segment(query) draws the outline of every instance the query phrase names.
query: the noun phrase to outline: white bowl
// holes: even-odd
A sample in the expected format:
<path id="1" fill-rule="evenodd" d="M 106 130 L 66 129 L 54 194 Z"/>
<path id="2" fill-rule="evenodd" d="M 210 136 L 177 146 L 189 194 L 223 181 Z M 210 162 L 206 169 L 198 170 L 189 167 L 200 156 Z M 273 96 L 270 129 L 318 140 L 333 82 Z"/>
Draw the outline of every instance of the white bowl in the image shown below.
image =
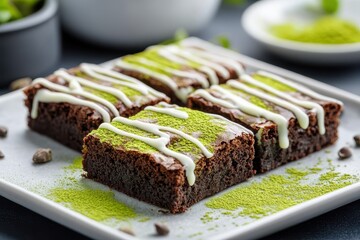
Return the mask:
<path id="1" fill-rule="evenodd" d="M 220 0 L 101 0 L 59 0 L 60 12 L 63 26 L 74 35 L 85 40 L 98 44 L 116 47 L 142 47 L 171 38 L 178 29 L 182 28 L 191 33 L 202 28 L 211 20 L 219 6 Z"/>
<path id="2" fill-rule="evenodd" d="M 242 19 L 242 23 L 245 30 L 249 35 L 272 52 L 281 56 L 292 60 L 321 65 L 335 65 L 353 63 L 360 60 L 360 43 L 342 44 L 318 44 L 304 43 L 280 39 L 272 35 L 269 31 L 270 26 L 287 22 L 295 19 L 301 21 L 307 21 L 315 18 L 316 16 L 311 14 L 311 12 L 306 10 L 307 7 L 312 6 L 319 3 L 319 0 L 262 0 L 250 6 L 243 15 Z M 349 20 L 360 26 L 360 0 L 340 0 L 341 7 L 338 13 L 339 17 Z"/>

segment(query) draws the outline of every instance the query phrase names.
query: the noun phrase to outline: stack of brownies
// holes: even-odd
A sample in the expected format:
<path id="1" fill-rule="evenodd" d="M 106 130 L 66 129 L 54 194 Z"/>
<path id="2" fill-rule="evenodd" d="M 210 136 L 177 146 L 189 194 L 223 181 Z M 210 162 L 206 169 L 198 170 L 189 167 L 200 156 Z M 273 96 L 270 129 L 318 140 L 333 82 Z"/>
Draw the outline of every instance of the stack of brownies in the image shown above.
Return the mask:
<path id="1" fill-rule="evenodd" d="M 25 103 L 29 110 L 28 123 L 29 127 L 83 153 L 83 168 L 87 177 L 146 202 L 168 209 L 173 213 L 184 212 L 188 207 L 201 200 L 253 176 L 306 156 L 335 142 L 338 137 L 339 118 L 343 109 L 342 102 L 316 93 L 309 89 L 282 77 L 262 70 L 249 71 L 236 53 L 196 38 L 189 38 L 175 44 L 153 46 L 139 53 L 122 57 L 114 62 L 112 69 L 90 64 L 82 64 L 70 70 L 60 69 L 49 77 L 36 79 L 30 87 L 25 90 L 26 98 Z"/>

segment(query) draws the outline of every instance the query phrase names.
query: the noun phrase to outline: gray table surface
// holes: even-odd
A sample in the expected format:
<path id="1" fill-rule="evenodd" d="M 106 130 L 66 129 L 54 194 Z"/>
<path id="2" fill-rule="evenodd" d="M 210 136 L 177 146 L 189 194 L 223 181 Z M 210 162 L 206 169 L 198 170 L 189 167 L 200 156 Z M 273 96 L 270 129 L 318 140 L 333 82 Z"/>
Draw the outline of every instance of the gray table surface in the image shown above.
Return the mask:
<path id="1" fill-rule="evenodd" d="M 233 44 L 233 48 L 238 50 L 242 53 L 252 57 L 299 73 L 327 83 L 356 94 L 360 96 L 360 62 L 350 66 L 328 67 L 322 67 L 300 64 L 281 59 L 267 52 L 258 45 L 254 43 L 241 27 L 240 20 L 244 7 L 235 7 L 223 6 L 220 10 L 215 19 L 202 31 L 196 34 L 198 36 L 204 39 L 210 40 L 219 35 L 227 35 Z M 0 239 L 12 240 L 23 239 L 88 239 L 88 238 L 64 227 L 4 198 L 0 197 Z M 263 239 L 360 239 L 360 200 L 354 202 L 308 221 L 269 236 Z M 59 64 L 48 71 L 50 72 L 60 67 L 71 67 L 83 62 L 100 63 L 134 51 L 136 50 L 122 50 L 106 49 L 84 43 L 65 34 L 63 36 L 63 55 Z M 7 92 L 7 89 L 0 89 L 0 94 Z"/>

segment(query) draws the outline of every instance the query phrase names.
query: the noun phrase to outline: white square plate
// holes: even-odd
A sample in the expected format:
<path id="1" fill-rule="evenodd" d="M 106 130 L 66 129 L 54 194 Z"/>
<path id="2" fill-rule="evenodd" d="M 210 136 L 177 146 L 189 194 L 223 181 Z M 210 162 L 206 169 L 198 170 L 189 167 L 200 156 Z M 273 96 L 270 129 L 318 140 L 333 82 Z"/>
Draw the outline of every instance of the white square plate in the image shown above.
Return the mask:
<path id="1" fill-rule="evenodd" d="M 87 187 L 109 191 L 107 187 L 81 178 L 81 170 L 73 171 L 66 170 L 74 158 L 80 154 L 67 148 L 48 138 L 40 135 L 28 129 L 26 122 L 27 111 L 23 104 L 23 93 L 19 91 L 0 97 L 0 125 L 8 126 L 9 132 L 7 139 L 0 139 L 1 150 L 5 153 L 6 158 L 0 161 L 0 194 L 5 197 L 42 215 L 74 230 L 96 239 L 133 239 L 133 237 L 118 230 L 119 226 L 131 226 L 138 238 L 145 239 L 153 239 L 155 234 L 153 222 L 166 222 L 170 229 L 170 235 L 161 239 L 220 239 L 229 238 L 254 239 L 272 233 L 321 214 L 358 199 L 360 195 L 360 182 L 355 182 L 348 186 L 259 219 L 251 219 L 244 217 L 231 217 L 221 214 L 221 210 L 208 209 L 204 204 L 213 198 L 206 199 L 195 205 L 185 213 L 174 215 L 160 213 L 157 208 L 134 199 L 115 191 L 115 198 L 124 203 L 135 210 L 140 217 L 125 221 L 109 220 L 102 222 L 95 221 L 71 209 L 52 201 L 46 197 L 47 193 L 70 175 L 77 181 Z M 360 114 L 360 97 L 305 77 L 253 59 L 245 56 L 239 55 L 240 60 L 252 68 L 258 68 L 279 74 L 306 85 L 316 91 L 343 101 L 345 105 L 345 110 L 340 128 L 340 138 L 336 144 L 328 148 L 296 162 L 291 163 L 265 174 L 257 175 L 246 183 L 240 184 L 218 194 L 214 197 L 220 196 L 225 193 L 275 174 L 285 174 L 286 168 L 293 167 L 301 169 L 313 167 L 320 158 L 326 159 L 331 158 L 337 172 L 355 175 L 360 172 L 360 148 L 354 149 L 352 158 L 342 161 L 337 160 L 337 152 L 340 147 L 347 145 L 353 145 L 352 135 L 356 132 L 360 132 L 359 124 Z M 34 152 L 38 147 L 50 147 L 53 151 L 53 162 L 41 165 L 33 165 L 31 159 Z M 205 222 L 201 219 L 208 212 L 218 217 L 211 221 Z M 148 219 L 144 223 L 144 216 Z"/>

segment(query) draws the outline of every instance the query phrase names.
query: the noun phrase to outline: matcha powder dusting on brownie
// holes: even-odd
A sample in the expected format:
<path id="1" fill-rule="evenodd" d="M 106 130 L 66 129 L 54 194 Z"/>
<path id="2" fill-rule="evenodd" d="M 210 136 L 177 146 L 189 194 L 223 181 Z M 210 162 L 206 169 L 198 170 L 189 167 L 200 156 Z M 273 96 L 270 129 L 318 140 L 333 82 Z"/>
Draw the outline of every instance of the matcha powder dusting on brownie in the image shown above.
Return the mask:
<path id="1" fill-rule="evenodd" d="M 247 185 L 239 187 L 221 196 L 213 198 L 205 204 L 208 208 L 228 211 L 232 211 L 232 217 L 240 216 L 258 219 L 267 216 L 293 206 L 315 198 L 325 194 L 344 187 L 358 181 L 358 177 L 352 175 L 340 173 L 330 169 L 325 171 L 319 167 L 303 169 L 288 168 L 284 174 L 273 174 L 268 176 L 257 182 L 253 182 Z"/>
<path id="2" fill-rule="evenodd" d="M 164 126 L 168 126 L 182 131 L 190 135 L 198 134 L 198 139 L 203 143 L 205 147 L 212 151 L 214 150 L 215 142 L 221 133 L 225 131 L 227 122 L 215 118 L 202 112 L 188 109 L 186 108 L 180 107 L 177 109 L 187 113 L 189 117 L 186 119 L 176 118 L 169 115 L 150 111 L 143 111 L 132 117 L 129 118 L 135 120 L 147 120 L 156 119 L 156 124 Z M 125 138 L 105 129 L 98 129 L 91 132 L 102 140 L 108 142 L 116 146 L 122 146 L 128 149 L 135 149 L 147 153 L 156 152 L 157 150 L 149 145 L 141 141 L 133 139 Z M 178 140 L 171 143 L 168 149 L 181 152 L 190 152 L 194 154 L 201 154 L 201 150 L 192 142 L 183 138 L 179 138 Z M 148 137 L 157 138 L 159 137 L 155 135 L 137 128 L 116 122 L 112 122 L 113 125 L 122 130 Z"/>

